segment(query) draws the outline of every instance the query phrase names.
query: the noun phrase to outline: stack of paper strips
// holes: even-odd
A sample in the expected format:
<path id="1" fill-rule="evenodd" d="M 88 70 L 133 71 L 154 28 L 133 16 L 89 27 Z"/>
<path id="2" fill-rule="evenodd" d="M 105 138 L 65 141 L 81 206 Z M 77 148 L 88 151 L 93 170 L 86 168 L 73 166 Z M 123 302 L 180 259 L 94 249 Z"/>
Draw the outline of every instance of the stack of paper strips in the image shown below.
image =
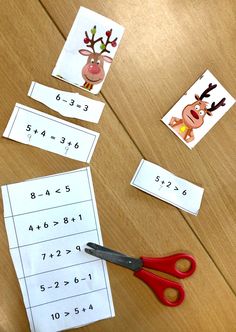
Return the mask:
<path id="1" fill-rule="evenodd" d="M 102 240 L 90 170 L 89 167 L 78 170 L 35 179 L 28 181 L 2 186 L 5 222 L 9 243 L 10 251 L 21 289 L 31 329 L 36 332 L 57 331 L 82 326 L 89 323 L 114 316 L 114 310 L 107 270 L 105 262 L 83 252 L 87 242 L 93 242 L 102 244 Z"/>

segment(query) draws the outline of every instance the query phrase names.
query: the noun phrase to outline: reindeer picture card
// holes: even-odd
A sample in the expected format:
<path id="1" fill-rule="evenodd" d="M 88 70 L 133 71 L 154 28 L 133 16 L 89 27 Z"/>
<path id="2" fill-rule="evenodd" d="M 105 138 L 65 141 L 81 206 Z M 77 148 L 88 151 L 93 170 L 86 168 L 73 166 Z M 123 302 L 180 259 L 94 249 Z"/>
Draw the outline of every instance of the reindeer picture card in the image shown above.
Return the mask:
<path id="1" fill-rule="evenodd" d="M 74 22 L 52 74 L 54 76 L 65 81 L 81 88 L 94 94 L 98 94 L 102 87 L 105 78 L 108 72 L 122 37 L 124 30 L 122 26 L 107 18 L 84 7 L 80 7 Z"/>
<path id="2" fill-rule="evenodd" d="M 161 120 L 191 149 L 204 137 L 207 133 L 235 103 L 235 100 L 220 83 L 208 69 L 192 86 Z"/>

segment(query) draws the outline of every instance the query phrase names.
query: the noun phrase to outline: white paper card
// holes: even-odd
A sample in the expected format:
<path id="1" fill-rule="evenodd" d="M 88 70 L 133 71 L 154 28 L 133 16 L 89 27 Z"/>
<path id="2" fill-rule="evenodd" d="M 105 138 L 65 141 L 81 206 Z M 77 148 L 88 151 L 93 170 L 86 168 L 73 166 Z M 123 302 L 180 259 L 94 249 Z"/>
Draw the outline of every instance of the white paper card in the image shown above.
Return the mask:
<path id="1" fill-rule="evenodd" d="M 96 94 L 100 91 L 122 37 L 124 30 L 122 26 L 107 18 L 84 7 L 80 7 L 74 22 L 58 60 L 56 66 L 53 71 L 52 75 L 58 78 L 66 81 L 74 85 L 91 92 L 91 93 Z"/>
<path id="2" fill-rule="evenodd" d="M 105 261 L 100 260 L 85 253 L 84 249 L 89 241 L 102 244 L 102 239 L 93 187 L 90 168 L 86 167 L 75 171 L 38 178 L 19 183 L 2 186 L 2 192 L 5 222 L 11 255 L 22 292 L 23 297 L 32 332 L 58 331 L 81 326 L 95 321 L 114 316 L 114 310 L 108 275 Z"/>
<path id="3" fill-rule="evenodd" d="M 198 214 L 200 207 L 204 190 L 204 189 L 186 180 L 176 176 L 174 174 L 155 164 L 145 160 L 141 160 L 139 165 L 132 180 L 131 181 L 131 185 L 147 193 L 171 204 L 181 209 L 194 215 Z"/>
<path id="4" fill-rule="evenodd" d="M 56 89 L 40 84 L 36 82 L 32 82 L 28 94 L 28 96 L 44 104 L 64 116 L 79 119 L 96 123 L 98 123 L 105 105 L 103 102 L 97 101 L 83 96 L 77 93 L 68 92 Z"/>
<path id="5" fill-rule="evenodd" d="M 69 158 L 86 162 L 90 162 L 93 153 L 99 136 L 99 133 L 93 131 L 60 119 L 26 106 L 20 104 L 16 104 L 7 126 L 3 134 L 3 136 L 22 143 L 34 146 L 65 156 Z"/>
<path id="6" fill-rule="evenodd" d="M 208 69 L 192 86 L 161 120 L 191 149 L 203 138 L 206 134 L 221 118 L 234 104 L 235 100 L 212 74 Z"/>

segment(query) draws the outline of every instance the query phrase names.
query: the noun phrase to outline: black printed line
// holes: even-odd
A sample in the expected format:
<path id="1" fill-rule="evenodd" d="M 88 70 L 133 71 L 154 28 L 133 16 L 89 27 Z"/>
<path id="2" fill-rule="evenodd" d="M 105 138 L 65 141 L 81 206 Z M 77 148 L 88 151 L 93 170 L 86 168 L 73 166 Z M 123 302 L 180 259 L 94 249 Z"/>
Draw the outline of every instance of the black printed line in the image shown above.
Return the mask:
<path id="1" fill-rule="evenodd" d="M 32 96 L 36 83 L 35 81 L 32 89 L 30 93 L 30 98 Z"/>
<path id="2" fill-rule="evenodd" d="M 79 172 L 83 172 L 87 170 L 85 169 L 89 167 L 84 167 L 84 168 L 71 171 L 61 173 L 50 175 L 43 176 L 36 178 L 25 180 L 25 182 L 36 181 L 41 180 L 47 178 L 49 178 L 59 176 L 64 176 L 70 174 Z M 14 183 L 12 184 L 8 184 L 8 187 L 13 186 L 19 183 Z"/>
<path id="3" fill-rule="evenodd" d="M 66 236 L 64 235 L 60 237 L 56 237 L 41 241 L 36 242 L 23 245 L 19 245 L 16 247 L 11 247 L 10 250 L 15 249 L 19 247 L 20 248 L 24 247 L 31 246 L 42 243 L 50 241 L 52 241 L 64 238 L 73 236 L 86 233 L 96 231 L 96 229 L 92 229 L 92 230 L 85 231 L 67 235 Z"/>
<path id="4" fill-rule="evenodd" d="M 105 263 L 106 262 L 102 261 L 102 265 L 104 277 L 106 288 L 107 297 L 109 305 L 110 312 L 110 316 L 112 316 L 112 312 L 111 308 L 110 297 L 108 291 L 106 276 L 104 265 Z"/>
<path id="5" fill-rule="evenodd" d="M 32 311 L 30 300 L 29 293 L 26 280 L 25 278 L 25 274 L 23 262 L 19 246 L 18 236 L 16 230 L 15 222 L 14 217 L 12 217 L 13 221 L 14 228 L 16 239 L 17 242 L 19 255 L 22 269 L 26 291 L 29 305 L 28 309 L 30 309 L 31 316 L 33 324 L 34 332 L 35 330 L 35 326 Z M 12 214 L 13 214 L 11 201 L 9 191 L 7 184 L 6 186 L 9 202 L 10 207 Z"/>
<path id="6" fill-rule="evenodd" d="M 43 211 L 52 210 L 50 209 L 55 209 L 71 205 L 79 204 L 91 201 L 93 199 L 87 199 L 89 200 L 80 201 L 72 203 L 70 203 L 66 204 L 53 207 L 37 210 L 32 211 L 19 214 L 11 215 L 13 216 L 7 216 L 3 218 L 7 219 L 6 218 L 16 217 L 29 214 L 35 213 Z"/>
<path id="7" fill-rule="evenodd" d="M 97 211 L 96 204 L 94 197 L 94 189 L 93 192 L 91 186 L 90 182 L 91 174 L 90 172 L 90 177 L 88 173 L 88 167 L 86 170 L 88 181 L 90 193 L 90 195 L 92 198 L 93 205 L 92 203 L 93 208 L 93 212 L 96 225 L 97 237 L 99 241 L 99 245 L 100 243 L 100 239 L 98 231 L 97 218 L 96 219 L 97 214 L 95 214 L 95 207 Z M 107 285 L 106 275 L 104 269 L 104 265 L 103 267 L 104 262 L 102 262 L 103 271 L 103 275 L 105 282 L 106 286 L 106 290 L 109 306 L 110 312 L 111 317 L 112 315 L 112 313 L 110 299 L 108 292 Z"/>
<path id="8" fill-rule="evenodd" d="M 138 170 L 137 170 L 134 178 L 133 179 L 131 183 L 134 183 L 140 171 L 142 166 L 145 161 L 144 158 L 138 168 Z"/>
<path id="9" fill-rule="evenodd" d="M 84 265 L 90 263 L 96 262 L 102 259 L 96 258 L 94 259 L 93 259 L 89 261 L 79 263 L 71 265 L 64 267 L 59 268 L 51 270 L 49 270 L 42 272 L 37 273 L 30 275 L 25 276 L 25 278 L 29 278 L 39 275 L 49 273 L 56 271 L 62 270 L 73 267 L 81 265 Z M 19 280 L 23 279 L 23 276 L 22 278 L 18 278 Z"/>
<path id="10" fill-rule="evenodd" d="M 89 162 L 91 158 L 90 154 L 92 154 L 92 150 L 96 149 L 95 148 L 94 146 L 95 142 L 96 139 L 96 143 L 99 137 L 95 136 L 94 138 L 88 154 L 87 157 L 86 162 Z"/>
<path id="11" fill-rule="evenodd" d="M 19 108 L 17 105 L 17 112 L 13 121 L 11 128 L 7 137 L 9 138 L 14 125 L 19 112 Z"/>
<path id="12" fill-rule="evenodd" d="M 97 217 L 96 219 L 97 215 L 95 212 L 94 201 L 94 194 L 93 196 L 92 191 L 90 183 L 90 178 L 88 173 L 88 169 L 86 169 L 87 178 L 89 187 L 90 195 L 90 196 L 92 199 L 92 204 L 93 214 L 96 226 L 97 236 L 97 237 L 99 240 L 100 241 L 98 232 Z M 96 209 L 97 211 L 97 208 Z"/>
<path id="13" fill-rule="evenodd" d="M 102 291 L 106 288 L 100 288 L 102 289 L 98 289 L 93 291 L 88 292 L 75 295 L 68 297 L 63 298 L 56 300 L 47 302 L 37 305 L 30 307 L 33 308 L 34 308 L 42 306 L 53 303 L 58 302 L 72 298 L 78 297 L 80 296 L 89 294 L 101 291 Z M 30 308 L 25 308 L 28 309 Z"/>
<path id="14" fill-rule="evenodd" d="M 64 176 L 69 174 L 82 172 L 86 171 L 86 167 L 84 168 L 75 170 L 62 173 L 55 174 L 51 175 L 48 175 L 32 179 L 25 180 L 28 182 L 29 181 L 36 181 L 41 180 L 47 178 L 59 176 Z M 15 185 L 16 184 L 11 184 L 7 186 Z"/>

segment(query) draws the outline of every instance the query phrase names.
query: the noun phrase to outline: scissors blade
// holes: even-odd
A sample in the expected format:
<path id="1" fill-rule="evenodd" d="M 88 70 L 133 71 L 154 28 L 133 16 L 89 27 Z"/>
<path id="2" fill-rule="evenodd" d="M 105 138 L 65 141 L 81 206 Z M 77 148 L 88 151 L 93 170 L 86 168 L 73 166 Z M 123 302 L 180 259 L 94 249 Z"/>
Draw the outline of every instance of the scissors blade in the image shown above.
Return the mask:
<path id="1" fill-rule="evenodd" d="M 103 246 L 97 244 L 92 242 L 88 242 L 87 245 L 88 246 L 93 249 L 96 250 L 104 251 L 105 252 L 109 252 L 121 255 L 121 256 L 125 256 L 128 257 L 128 256 L 124 254 L 119 252 Z"/>
<path id="2" fill-rule="evenodd" d="M 96 257 L 100 258 L 115 264 L 120 265 L 123 267 L 130 269 L 134 271 L 137 271 L 141 269 L 143 265 L 143 263 L 141 259 L 131 258 L 133 257 L 126 256 L 122 254 L 110 251 L 107 252 L 103 250 L 96 250 L 85 248 L 85 252 Z"/>

